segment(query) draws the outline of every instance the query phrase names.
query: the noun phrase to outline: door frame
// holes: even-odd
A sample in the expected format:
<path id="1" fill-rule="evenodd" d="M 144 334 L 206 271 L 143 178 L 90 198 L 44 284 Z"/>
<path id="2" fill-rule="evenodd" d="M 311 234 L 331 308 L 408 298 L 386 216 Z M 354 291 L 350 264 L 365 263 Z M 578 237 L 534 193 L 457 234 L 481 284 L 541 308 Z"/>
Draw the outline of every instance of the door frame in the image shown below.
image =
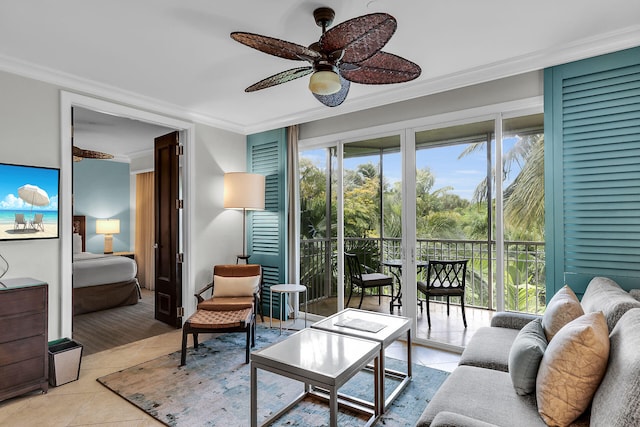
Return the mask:
<path id="1" fill-rule="evenodd" d="M 61 148 L 60 165 L 61 163 L 59 214 L 61 219 L 60 242 L 61 257 L 60 274 L 61 281 L 60 294 L 60 315 L 61 335 L 71 337 L 73 312 L 72 293 L 72 199 L 72 175 L 73 169 L 72 158 L 71 111 L 72 107 L 81 107 L 95 111 L 173 128 L 180 132 L 180 140 L 185 147 L 182 166 L 184 170 L 183 195 L 183 220 L 182 229 L 184 256 L 182 275 L 182 284 L 183 304 L 186 313 L 194 312 L 195 302 L 185 296 L 189 294 L 188 285 L 194 269 L 190 255 L 194 243 L 191 238 L 191 226 L 194 222 L 190 201 L 194 200 L 192 192 L 195 179 L 194 160 L 195 124 L 190 122 L 150 112 L 137 108 L 61 90 L 60 95 L 60 116 Z"/>

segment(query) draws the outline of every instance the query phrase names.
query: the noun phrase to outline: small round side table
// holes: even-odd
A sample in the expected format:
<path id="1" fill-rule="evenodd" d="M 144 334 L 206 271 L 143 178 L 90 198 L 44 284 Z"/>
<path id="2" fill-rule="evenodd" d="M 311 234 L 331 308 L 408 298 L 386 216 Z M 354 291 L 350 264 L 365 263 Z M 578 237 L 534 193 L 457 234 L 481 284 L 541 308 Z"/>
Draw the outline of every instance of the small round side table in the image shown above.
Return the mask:
<path id="1" fill-rule="evenodd" d="M 308 298 L 306 294 L 307 288 L 304 286 L 296 284 L 280 284 L 276 285 L 272 285 L 270 288 L 270 328 L 272 327 L 273 303 L 272 301 L 273 293 L 279 294 L 280 325 L 280 335 L 282 332 L 282 326 L 286 313 L 286 309 L 283 302 L 283 295 L 288 294 L 292 294 L 296 293 L 298 294 L 305 293 L 305 329 L 307 326 L 307 300 Z M 294 320 L 295 323 L 295 317 Z"/>

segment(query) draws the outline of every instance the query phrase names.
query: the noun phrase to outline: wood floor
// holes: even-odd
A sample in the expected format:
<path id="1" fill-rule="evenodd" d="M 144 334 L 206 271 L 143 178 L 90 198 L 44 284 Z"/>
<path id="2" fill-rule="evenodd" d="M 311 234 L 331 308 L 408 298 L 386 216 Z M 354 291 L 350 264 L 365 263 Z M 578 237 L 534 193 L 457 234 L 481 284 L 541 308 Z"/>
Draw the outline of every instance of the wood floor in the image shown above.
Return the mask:
<path id="1" fill-rule="evenodd" d="M 73 339 L 83 345 L 83 355 L 91 354 L 165 333 L 177 329 L 154 319 L 154 292 L 142 288 L 142 299 L 138 304 L 126 306 L 75 316 L 73 320 Z"/>

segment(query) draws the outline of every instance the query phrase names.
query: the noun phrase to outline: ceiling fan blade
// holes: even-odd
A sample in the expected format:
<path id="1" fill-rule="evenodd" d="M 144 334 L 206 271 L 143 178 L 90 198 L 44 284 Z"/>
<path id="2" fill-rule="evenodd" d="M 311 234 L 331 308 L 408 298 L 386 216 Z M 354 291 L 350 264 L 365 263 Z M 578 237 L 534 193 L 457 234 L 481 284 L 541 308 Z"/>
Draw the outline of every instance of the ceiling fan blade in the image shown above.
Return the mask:
<path id="1" fill-rule="evenodd" d="M 340 76 L 341 84 L 341 89 L 337 93 L 329 95 L 323 95 L 313 94 L 317 99 L 326 106 L 333 107 L 337 106 L 343 103 L 346 98 L 349 91 L 350 85 L 350 81 Z"/>
<path id="2" fill-rule="evenodd" d="M 313 60 L 320 59 L 321 54 L 304 46 L 274 38 L 245 32 L 233 32 L 230 34 L 231 38 L 245 45 L 253 48 L 265 53 L 287 59 L 296 60 L 305 60 L 313 62 Z"/>
<path id="3" fill-rule="evenodd" d="M 72 148 L 74 161 L 79 161 L 84 158 L 95 159 L 113 159 L 114 155 L 102 152 L 82 149 L 78 147 L 74 146 Z"/>
<path id="4" fill-rule="evenodd" d="M 395 18 L 388 14 L 384 13 L 375 13 L 362 16 L 348 20 L 332 28 L 322 35 L 320 41 L 320 45 L 323 52 L 331 52 L 345 50 L 341 61 L 349 63 L 358 63 L 367 59 L 383 48 L 395 32 L 397 25 Z"/>
<path id="5" fill-rule="evenodd" d="M 421 68 L 416 64 L 399 56 L 381 51 L 366 60 L 359 63 L 357 68 L 349 67 L 350 64 L 343 64 L 346 66 L 341 68 L 341 74 L 347 79 L 354 83 L 369 84 L 386 84 L 406 82 L 417 78 L 421 73 Z"/>
<path id="6" fill-rule="evenodd" d="M 308 67 L 301 67 L 288 70 L 281 72 L 266 78 L 246 88 L 244 92 L 251 92 L 263 89 L 287 82 L 307 75 L 313 72 L 313 68 L 310 66 Z"/>

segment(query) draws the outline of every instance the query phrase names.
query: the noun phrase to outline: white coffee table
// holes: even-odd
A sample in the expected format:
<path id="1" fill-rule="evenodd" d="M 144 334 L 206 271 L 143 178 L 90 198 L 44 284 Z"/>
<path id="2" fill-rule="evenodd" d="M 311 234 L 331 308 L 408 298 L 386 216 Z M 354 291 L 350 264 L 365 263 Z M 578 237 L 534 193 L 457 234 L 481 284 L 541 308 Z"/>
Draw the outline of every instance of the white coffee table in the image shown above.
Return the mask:
<path id="1" fill-rule="evenodd" d="M 349 308 L 311 325 L 311 329 L 318 329 L 373 341 L 380 343 L 380 368 L 379 372 L 380 378 L 381 395 L 379 412 L 384 413 L 393 401 L 408 384 L 412 377 L 411 352 L 411 320 L 406 317 L 385 314 Z M 390 344 L 406 334 L 407 343 L 407 373 L 401 372 L 385 368 L 384 351 Z M 393 377 L 401 381 L 385 400 L 384 380 L 386 376 Z"/>
<path id="2" fill-rule="evenodd" d="M 307 314 L 308 310 L 307 303 L 306 287 L 298 284 L 279 284 L 270 286 L 270 323 L 270 329 L 272 326 L 272 307 L 273 303 L 272 301 L 273 293 L 277 293 L 279 297 L 280 325 L 280 334 L 282 334 L 282 325 L 285 320 L 284 319 L 287 315 L 286 309 L 283 302 L 283 295 L 296 293 L 298 294 L 305 293 L 305 329 L 307 326 Z"/>
<path id="3" fill-rule="evenodd" d="M 257 427 L 258 395 L 258 369 L 275 373 L 304 383 L 304 391 L 290 403 L 260 425 L 269 425 L 282 416 L 308 395 L 312 394 L 322 398 L 327 398 L 329 402 L 330 426 L 337 427 L 338 404 L 345 406 L 370 416 L 365 426 L 372 426 L 377 420 L 380 414 L 378 410 L 380 397 L 379 376 L 379 362 L 380 344 L 376 342 L 314 329 L 303 329 L 287 338 L 266 348 L 251 353 L 251 427 Z M 371 409 L 352 403 L 358 399 L 349 400 L 347 396 L 338 393 L 339 388 L 372 361 L 375 372 L 373 376 L 374 402 Z M 331 350 L 327 357 L 317 357 L 318 349 Z M 312 385 L 328 391 L 328 396 L 313 390 Z"/>

